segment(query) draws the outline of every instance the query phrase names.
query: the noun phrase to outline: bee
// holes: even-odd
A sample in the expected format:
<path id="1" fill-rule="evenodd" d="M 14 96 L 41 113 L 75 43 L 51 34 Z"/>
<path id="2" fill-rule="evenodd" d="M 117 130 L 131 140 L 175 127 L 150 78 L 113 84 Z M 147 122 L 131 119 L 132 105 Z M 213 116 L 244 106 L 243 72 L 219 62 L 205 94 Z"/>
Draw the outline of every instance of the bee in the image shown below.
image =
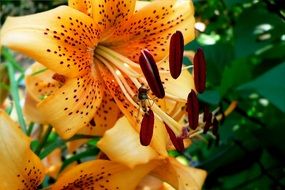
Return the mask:
<path id="1" fill-rule="evenodd" d="M 145 113 L 146 113 L 148 109 L 147 102 L 149 100 L 148 93 L 149 89 L 143 85 L 138 89 L 137 100 L 139 101 L 140 105 L 140 106 Z"/>

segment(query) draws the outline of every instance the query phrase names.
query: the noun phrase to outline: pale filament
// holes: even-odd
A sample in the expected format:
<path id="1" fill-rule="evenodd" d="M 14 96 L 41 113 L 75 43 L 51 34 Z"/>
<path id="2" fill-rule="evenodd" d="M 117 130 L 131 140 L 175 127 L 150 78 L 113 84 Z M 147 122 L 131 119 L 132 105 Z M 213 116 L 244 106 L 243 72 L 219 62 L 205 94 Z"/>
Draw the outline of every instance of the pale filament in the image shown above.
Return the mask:
<path id="1" fill-rule="evenodd" d="M 134 102 L 132 98 L 130 96 L 125 87 L 125 85 L 126 85 L 128 84 L 123 84 L 122 82 L 116 73 L 114 68 L 103 58 L 98 55 L 96 55 L 96 59 L 97 58 L 105 64 L 108 69 L 112 74 L 114 77 L 116 81 L 120 87 L 123 93 L 129 101 L 131 103 L 137 108 L 139 107 L 138 104 Z"/>
<path id="2" fill-rule="evenodd" d="M 97 48 L 96 50 L 96 54 L 100 55 L 111 62 L 118 68 L 122 71 L 126 73 L 127 75 L 135 77 L 139 77 L 141 74 L 138 73 L 130 67 L 126 67 L 120 62 L 117 61 L 119 60 L 115 58 L 109 54 L 108 54 L 100 49 L 101 48 Z"/>
<path id="3" fill-rule="evenodd" d="M 138 90 L 141 86 L 141 82 L 147 84 L 146 80 L 141 74 L 134 70 L 133 70 L 131 66 L 139 67 L 139 65 L 133 62 L 127 58 L 109 49 L 102 46 L 97 46 L 95 53 L 95 57 L 101 61 L 108 69 L 111 72 L 120 88 L 127 99 L 134 107 L 138 109 L 140 113 L 145 114 L 141 107 L 140 109 L 140 104 L 132 98 L 136 96 L 136 92 L 133 91 L 129 85 L 121 72 L 123 72 L 129 77 Z M 152 104 L 148 101 L 149 106 L 153 111 L 156 117 L 167 124 L 177 136 L 181 136 L 183 126 L 170 116 L 161 109 L 154 103 Z M 178 101 L 185 104 L 186 100 L 178 97 L 166 91 L 166 98 L 170 100 Z M 168 73 L 170 71 L 164 71 Z M 189 67 L 183 67 L 188 68 Z"/>

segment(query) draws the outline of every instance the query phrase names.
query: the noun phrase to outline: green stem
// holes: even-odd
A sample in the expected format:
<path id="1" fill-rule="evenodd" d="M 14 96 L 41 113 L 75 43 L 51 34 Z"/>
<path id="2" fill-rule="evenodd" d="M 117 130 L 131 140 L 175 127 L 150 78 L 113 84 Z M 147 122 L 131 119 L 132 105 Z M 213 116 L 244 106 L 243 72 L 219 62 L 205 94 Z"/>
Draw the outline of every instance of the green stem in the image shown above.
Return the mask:
<path id="1" fill-rule="evenodd" d="M 74 135 L 72 138 L 65 140 L 57 139 L 45 147 L 41 153 L 39 155 L 40 159 L 42 159 L 49 155 L 52 152 L 57 148 L 62 148 L 64 147 L 66 142 L 68 142 L 81 139 L 98 139 L 99 141 L 99 137 L 98 136 L 88 135 L 80 134 L 76 134 L 78 135 Z"/>
<path id="2" fill-rule="evenodd" d="M 14 67 L 11 63 L 10 60 L 7 60 L 8 62 L 7 66 L 9 79 L 10 81 L 10 90 L 12 97 L 14 101 L 15 106 L 18 118 L 21 129 L 26 133 L 27 133 L 27 129 L 26 125 L 22 111 L 22 109 L 20 105 L 20 100 L 18 90 L 18 85 L 15 79 L 15 72 Z M 5 52 L 4 55 L 6 55 Z"/>
<path id="3" fill-rule="evenodd" d="M 49 125 L 47 130 L 44 135 L 38 147 L 36 148 L 35 152 L 38 156 L 39 155 L 42 149 L 45 145 L 52 130 L 52 126 L 50 125 Z"/>
<path id="4" fill-rule="evenodd" d="M 3 54 L 6 60 L 12 64 L 14 68 L 18 71 L 22 73 L 26 72 L 25 71 L 17 62 L 14 58 L 10 51 L 8 50 L 10 49 L 4 48 L 3 49 Z"/>
<path id="5" fill-rule="evenodd" d="M 85 151 L 80 153 L 73 156 L 69 158 L 64 161 L 61 167 L 60 172 L 70 164 L 83 158 L 89 157 L 92 156 L 96 156 L 99 152 L 100 150 L 96 147 L 88 149 Z"/>
<path id="6" fill-rule="evenodd" d="M 27 135 L 30 136 L 32 132 L 34 126 L 34 122 L 31 122 L 28 128 Z"/>

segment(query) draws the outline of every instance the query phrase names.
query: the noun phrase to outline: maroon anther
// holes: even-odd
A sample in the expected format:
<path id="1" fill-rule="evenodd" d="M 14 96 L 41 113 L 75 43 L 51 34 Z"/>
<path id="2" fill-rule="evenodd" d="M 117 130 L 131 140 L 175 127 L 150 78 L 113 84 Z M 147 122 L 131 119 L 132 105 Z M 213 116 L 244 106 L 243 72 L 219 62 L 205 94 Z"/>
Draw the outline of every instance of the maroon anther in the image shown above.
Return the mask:
<path id="1" fill-rule="evenodd" d="M 52 80 L 53 79 L 61 83 L 65 83 L 66 79 L 67 78 L 63 75 L 61 75 L 57 73 L 56 73 L 52 76 Z"/>
<path id="2" fill-rule="evenodd" d="M 188 113 L 189 127 L 194 130 L 197 128 L 199 120 L 199 104 L 198 99 L 195 92 L 192 89 L 188 96 L 187 101 L 187 105 L 186 110 Z"/>
<path id="3" fill-rule="evenodd" d="M 165 92 L 162 84 L 157 66 L 153 57 L 147 49 L 141 51 L 141 54 L 139 58 L 139 63 L 145 77 L 151 90 L 154 94 L 155 96 L 159 98 L 163 98 L 165 96 Z"/>
<path id="4" fill-rule="evenodd" d="M 176 79 L 180 76 L 181 72 L 183 59 L 184 47 L 184 41 L 183 34 L 179 31 L 175 31 L 177 32 L 173 34 L 170 41 L 169 58 L 169 63 L 170 73 L 173 78 Z"/>
<path id="5" fill-rule="evenodd" d="M 219 123 L 217 119 L 216 118 L 215 116 L 213 120 L 213 124 L 212 133 L 216 136 L 218 136 L 218 127 Z"/>
<path id="6" fill-rule="evenodd" d="M 205 135 L 209 130 L 212 125 L 212 114 L 210 111 L 209 114 L 208 113 L 205 123 L 206 121 L 203 132 Z"/>
<path id="7" fill-rule="evenodd" d="M 206 134 L 210 128 L 210 127 L 212 124 L 212 113 L 209 111 L 209 107 L 205 105 L 204 108 L 203 118 L 203 122 L 205 122 L 205 124 L 204 128 L 203 133 Z"/>
<path id="8" fill-rule="evenodd" d="M 144 115 L 141 123 L 140 136 L 140 143 L 144 146 L 148 146 L 150 144 L 153 134 L 154 120 L 154 116 L 153 111 L 149 109 Z"/>
<path id="9" fill-rule="evenodd" d="M 169 135 L 170 139 L 176 150 L 180 152 L 184 152 L 185 148 L 184 146 L 183 139 L 182 137 L 176 137 L 175 133 L 174 133 L 168 125 L 164 123 L 167 131 Z"/>
<path id="10" fill-rule="evenodd" d="M 208 106 L 204 105 L 204 109 L 203 118 L 203 122 L 206 122 L 208 120 L 209 116 L 210 113 L 209 108 Z"/>
<path id="11" fill-rule="evenodd" d="M 194 57 L 194 81 L 197 92 L 201 93 L 205 90 L 206 82 L 206 63 L 203 50 L 200 48 L 199 47 Z"/>

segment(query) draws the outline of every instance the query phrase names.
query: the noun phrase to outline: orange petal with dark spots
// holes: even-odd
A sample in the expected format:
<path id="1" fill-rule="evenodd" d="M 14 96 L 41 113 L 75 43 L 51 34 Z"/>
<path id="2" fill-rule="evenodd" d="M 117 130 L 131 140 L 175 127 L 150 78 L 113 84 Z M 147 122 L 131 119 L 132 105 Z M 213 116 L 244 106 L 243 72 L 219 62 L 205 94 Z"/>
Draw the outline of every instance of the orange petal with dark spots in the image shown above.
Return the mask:
<path id="1" fill-rule="evenodd" d="M 2 110 L 0 110 L 0 164 L 0 189 L 36 189 L 41 183 L 44 177 L 45 170 L 39 158 L 34 154 L 30 148 L 30 144 L 31 140 L 20 130 L 19 125 L 12 121 L 8 115 Z"/>
<path id="2" fill-rule="evenodd" d="M 46 68 L 46 67 L 41 64 L 36 62 L 37 63 L 32 64 L 26 71 L 25 81 L 27 89 L 27 90 L 32 98 L 39 101 L 52 94 L 59 89 L 62 85 L 58 80 L 54 80 L 53 77 L 56 73 Z"/>
<path id="3" fill-rule="evenodd" d="M 93 49 L 97 44 L 100 36 L 100 32 L 98 27 L 90 17 L 72 8 L 65 6 L 60 6 L 60 7 L 44 12 L 32 15 L 19 17 L 8 17 L 1 30 L 1 45 L 7 46 L 12 49 L 23 53 L 41 63 L 50 69 L 60 74 L 70 77 L 75 77 L 90 72 L 92 61 L 93 63 Z"/>
<path id="4" fill-rule="evenodd" d="M 122 115 L 121 111 L 109 93 L 107 89 L 104 90 L 107 87 L 103 87 L 103 97 L 102 101 L 96 112 L 93 117 L 86 126 L 85 126 L 78 131 L 77 134 L 81 134 L 99 136 L 103 136 L 105 132 L 106 131 L 114 126 L 117 121 Z M 81 145 L 88 141 L 90 139 L 79 139 L 81 140 L 77 140 L 69 142 L 68 147 L 69 151 L 72 152 Z"/>
<path id="5" fill-rule="evenodd" d="M 84 13 L 89 16 L 92 16 L 92 0 L 68 0 L 68 6 L 69 6 Z"/>
<path id="6" fill-rule="evenodd" d="M 144 146 L 148 146 L 150 143 L 153 135 L 154 121 L 154 116 L 153 111 L 149 109 L 144 115 L 141 123 L 140 136 L 140 143 Z"/>
<path id="7" fill-rule="evenodd" d="M 165 1 L 153 1 L 136 12 L 121 26 L 116 28 L 110 37 L 103 42 L 105 44 L 110 46 L 110 48 L 122 54 L 132 60 L 137 62 L 139 58 L 141 49 L 148 49 L 154 57 L 155 60 L 158 61 L 168 56 L 170 36 L 178 30 L 182 32 L 186 44 L 195 38 L 194 29 L 194 25 L 195 21 L 194 16 L 194 9 L 191 1 L 163 0 Z"/>
<path id="8" fill-rule="evenodd" d="M 118 189 L 125 190 L 135 190 L 137 186 L 144 176 L 148 174 L 155 167 L 161 163 L 155 160 L 145 164 L 139 165 L 133 168 L 134 169 L 129 168 L 125 165 L 121 164 L 117 162 L 106 160 L 96 160 L 94 161 L 89 161 L 74 167 L 59 177 L 57 181 L 51 188 L 52 190 L 65 189 L 76 189 L 79 187 L 83 189 L 105 189 L 114 190 Z M 126 184 L 126 180 L 128 181 Z"/>
<path id="9" fill-rule="evenodd" d="M 180 31 L 176 31 L 172 36 L 170 41 L 169 60 L 169 65 L 171 76 L 175 79 L 176 79 L 180 76 L 182 68 L 183 57 L 184 49 L 184 42 L 183 35 Z"/>
<path id="10" fill-rule="evenodd" d="M 135 9 L 136 0 L 98 0 L 94 1 L 94 0 L 92 2 L 92 11 L 93 9 L 92 15 L 94 20 L 99 26 L 103 33 L 103 40 L 108 37 L 113 33 L 113 29 L 111 28 L 124 24 L 126 20 L 130 19 L 129 18 L 133 13 Z"/>
<path id="11" fill-rule="evenodd" d="M 146 79 L 151 90 L 154 94 L 155 96 L 159 98 L 163 98 L 165 96 L 165 92 L 162 84 L 157 66 L 154 60 L 152 55 L 146 50 L 142 50 L 141 53 L 141 55 L 139 59 L 139 63 L 143 73 Z"/>
<path id="12" fill-rule="evenodd" d="M 100 104 L 103 97 L 102 90 L 102 81 L 96 73 L 95 68 L 92 73 L 83 76 L 78 78 L 68 78 L 64 84 L 58 89 L 54 92 L 46 97 L 42 100 L 38 99 L 39 103 L 37 106 L 38 112 L 44 115 L 45 123 L 51 124 L 56 130 L 61 137 L 65 139 L 69 138 L 74 135 L 77 131 L 88 124 L 93 117 Z M 28 87 L 30 93 L 36 94 L 37 93 L 30 90 L 32 89 L 37 89 Z"/>
<path id="13" fill-rule="evenodd" d="M 201 93 L 205 90 L 206 86 L 206 61 L 205 59 L 203 50 L 200 48 L 199 48 L 196 53 L 194 57 L 194 79 L 195 85 L 197 92 Z"/>
<path id="14" fill-rule="evenodd" d="M 194 130 L 197 128 L 199 119 L 199 104 L 198 99 L 196 94 L 193 89 L 189 94 L 188 96 L 187 103 L 186 112 L 187 110 L 188 114 L 189 127 Z"/>

